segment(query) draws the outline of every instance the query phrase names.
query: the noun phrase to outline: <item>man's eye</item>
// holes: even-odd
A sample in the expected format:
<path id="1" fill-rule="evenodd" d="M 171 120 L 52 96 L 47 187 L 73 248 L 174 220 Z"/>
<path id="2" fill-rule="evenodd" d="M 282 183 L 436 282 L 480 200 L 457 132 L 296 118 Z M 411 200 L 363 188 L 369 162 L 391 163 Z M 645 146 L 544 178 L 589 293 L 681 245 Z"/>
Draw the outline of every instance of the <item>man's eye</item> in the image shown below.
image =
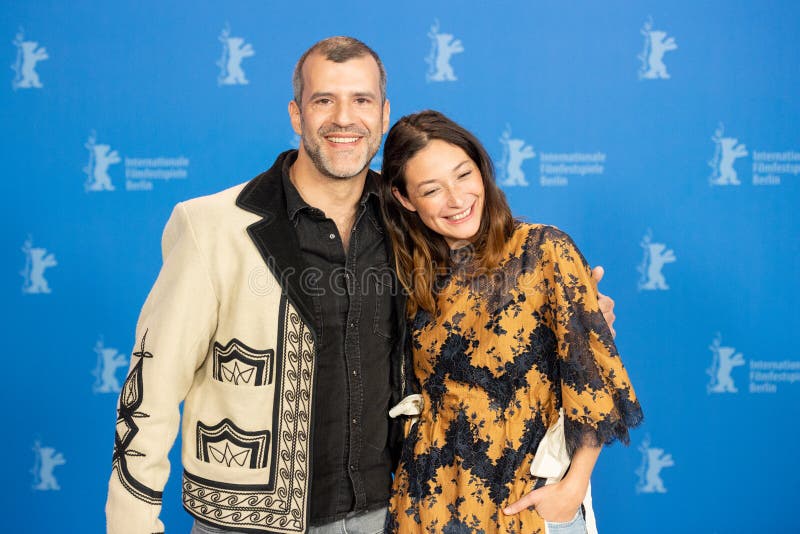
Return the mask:
<path id="1" fill-rule="evenodd" d="M 316 99 L 316 103 L 322 105 L 330 104 L 331 100 L 326 98 L 322 98 L 317 100 Z"/>
<path id="2" fill-rule="evenodd" d="M 367 98 L 358 98 L 357 100 L 356 98 L 356 103 L 361 104 L 366 104 L 370 103 L 370 100 Z"/>

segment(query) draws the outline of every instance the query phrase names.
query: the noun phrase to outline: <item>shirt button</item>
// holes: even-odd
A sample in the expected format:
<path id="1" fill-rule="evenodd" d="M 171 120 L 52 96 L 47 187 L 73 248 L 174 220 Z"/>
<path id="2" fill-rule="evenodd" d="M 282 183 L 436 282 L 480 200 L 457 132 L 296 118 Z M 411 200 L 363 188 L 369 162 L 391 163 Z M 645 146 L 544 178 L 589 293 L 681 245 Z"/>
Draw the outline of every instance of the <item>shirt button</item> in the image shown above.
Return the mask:
<path id="1" fill-rule="evenodd" d="M 354 465 L 350 465 L 349 467 L 350 471 L 355 471 L 356 469 Z"/>
<path id="2" fill-rule="evenodd" d="M 352 322 L 348 325 L 352 328 L 356 327 L 355 326 L 355 323 L 353 322 Z"/>
<path id="3" fill-rule="evenodd" d="M 355 418 L 352 419 L 352 424 L 355 425 L 357 424 L 357 419 Z"/>
<path id="4" fill-rule="evenodd" d="M 353 370 L 352 372 L 353 376 L 357 376 L 358 375 L 358 371 L 357 370 Z"/>
<path id="5" fill-rule="evenodd" d="M 335 235 L 336 234 L 332 233 L 328 235 L 331 240 L 335 239 Z"/>

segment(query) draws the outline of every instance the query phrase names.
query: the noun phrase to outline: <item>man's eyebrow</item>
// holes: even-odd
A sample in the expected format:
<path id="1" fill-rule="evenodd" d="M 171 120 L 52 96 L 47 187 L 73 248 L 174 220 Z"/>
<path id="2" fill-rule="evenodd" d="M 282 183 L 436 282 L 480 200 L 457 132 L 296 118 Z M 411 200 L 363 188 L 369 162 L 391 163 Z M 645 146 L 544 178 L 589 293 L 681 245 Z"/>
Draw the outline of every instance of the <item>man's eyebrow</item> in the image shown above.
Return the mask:
<path id="1" fill-rule="evenodd" d="M 333 97 L 333 93 L 327 92 L 316 92 L 312 94 L 311 94 L 309 98 L 311 100 L 313 100 L 322 97 Z"/>
<path id="2" fill-rule="evenodd" d="M 311 94 L 309 98 L 312 100 L 323 97 L 335 98 L 334 93 L 330 92 L 324 92 L 320 91 Z M 356 97 L 367 97 L 375 99 L 376 97 L 376 93 L 369 91 L 359 91 L 351 94 L 351 96 Z"/>

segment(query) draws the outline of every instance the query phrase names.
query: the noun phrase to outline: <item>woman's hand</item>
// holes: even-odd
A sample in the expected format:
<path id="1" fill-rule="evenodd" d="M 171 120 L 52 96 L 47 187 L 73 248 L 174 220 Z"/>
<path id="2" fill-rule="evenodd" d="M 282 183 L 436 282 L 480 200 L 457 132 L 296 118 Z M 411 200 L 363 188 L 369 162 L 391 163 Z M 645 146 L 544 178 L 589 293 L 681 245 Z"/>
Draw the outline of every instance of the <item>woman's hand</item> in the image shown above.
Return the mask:
<path id="1" fill-rule="evenodd" d="M 602 448 L 585 445 L 578 448 L 573 455 L 569 470 L 564 478 L 558 482 L 532 491 L 502 511 L 507 515 L 514 515 L 529 507 L 533 507 L 544 520 L 552 522 L 564 522 L 571 521 L 586 495 L 591 474 L 600 452 Z"/>
<path id="2" fill-rule="evenodd" d="M 569 479 L 565 479 L 560 482 L 545 486 L 532 491 L 503 510 L 506 515 L 514 515 L 529 507 L 533 507 L 542 518 L 550 522 L 567 522 L 573 519 L 586 494 L 587 487 L 572 483 Z"/>

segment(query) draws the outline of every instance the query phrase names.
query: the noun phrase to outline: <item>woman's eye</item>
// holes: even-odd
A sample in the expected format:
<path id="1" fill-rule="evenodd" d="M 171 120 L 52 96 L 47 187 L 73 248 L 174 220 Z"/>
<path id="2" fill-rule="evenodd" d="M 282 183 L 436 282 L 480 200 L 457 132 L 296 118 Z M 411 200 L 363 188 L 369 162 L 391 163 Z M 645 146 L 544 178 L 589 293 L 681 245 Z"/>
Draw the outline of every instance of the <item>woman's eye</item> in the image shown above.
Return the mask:
<path id="1" fill-rule="evenodd" d="M 462 179 L 470 175 L 471 174 L 471 170 L 466 172 L 458 176 L 458 179 Z"/>
<path id="2" fill-rule="evenodd" d="M 433 190 L 429 190 L 422 193 L 422 197 L 423 196 L 427 197 L 430 196 L 438 190 L 436 189 L 431 189 Z"/>

